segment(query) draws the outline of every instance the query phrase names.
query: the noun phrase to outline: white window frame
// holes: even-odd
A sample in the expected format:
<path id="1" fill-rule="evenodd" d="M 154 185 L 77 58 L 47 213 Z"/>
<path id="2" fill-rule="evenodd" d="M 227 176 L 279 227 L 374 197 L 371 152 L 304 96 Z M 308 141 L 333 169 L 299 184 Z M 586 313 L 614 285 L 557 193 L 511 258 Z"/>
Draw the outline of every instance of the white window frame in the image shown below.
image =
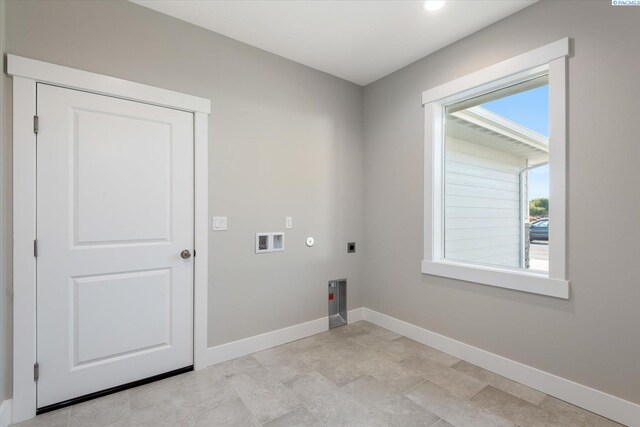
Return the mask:
<path id="1" fill-rule="evenodd" d="M 33 247 L 36 236 L 36 135 L 34 131 L 34 117 L 36 113 L 36 85 L 42 83 L 175 109 L 193 113 L 194 139 L 194 249 L 198 255 L 194 259 L 194 370 L 207 367 L 207 341 L 208 241 L 208 119 L 211 112 L 211 100 L 138 83 L 13 55 L 7 55 L 7 72 L 13 79 L 13 326 L 13 371 L 12 422 L 16 423 L 36 416 L 37 386 L 34 380 L 34 364 L 36 360 L 36 260 Z"/>
<path id="2" fill-rule="evenodd" d="M 424 257 L 422 263 L 422 273 L 566 299 L 570 298 L 566 264 L 566 168 L 567 164 L 566 139 L 566 61 L 570 51 L 570 43 L 567 37 L 539 48 L 517 56 L 423 92 L 422 99 L 425 115 L 424 236 Z M 544 73 L 548 74 L 549 84 L 549 173 L 550 177 L 549 214 L 554 224 L 549 230 L 549 274 L 519 269 L 502 268 L 498 266 L 486 266 L 444 259 L 444 110 L 447 105 L 490 92 Z"/>

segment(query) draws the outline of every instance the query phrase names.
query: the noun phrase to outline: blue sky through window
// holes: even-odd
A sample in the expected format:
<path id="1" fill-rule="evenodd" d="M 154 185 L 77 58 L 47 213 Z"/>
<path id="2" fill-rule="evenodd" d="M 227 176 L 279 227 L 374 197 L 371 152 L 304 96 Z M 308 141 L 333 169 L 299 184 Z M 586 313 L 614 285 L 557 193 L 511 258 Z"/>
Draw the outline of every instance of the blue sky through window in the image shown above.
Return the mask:
<path id="1" fill-rule="evenodd" d="M 530 129 L 548 138 L 548 115 L 549 117 L 548 84 L 540 87 L 495 100 L 481 105 L 482 107 Z M 529 172 L 529 199 L 545 197 L 543 198 L 548 198 L 549 192 L 549 170 L 547 165 L 533 170 Z"/>
<path id="2" fill-rule="evenodd" d="M 548 138 L 549 93 L 548 95 L 548 84 L 540 87 L 505 97 L 483 104 L 482 107 L 530 129 Z"/>

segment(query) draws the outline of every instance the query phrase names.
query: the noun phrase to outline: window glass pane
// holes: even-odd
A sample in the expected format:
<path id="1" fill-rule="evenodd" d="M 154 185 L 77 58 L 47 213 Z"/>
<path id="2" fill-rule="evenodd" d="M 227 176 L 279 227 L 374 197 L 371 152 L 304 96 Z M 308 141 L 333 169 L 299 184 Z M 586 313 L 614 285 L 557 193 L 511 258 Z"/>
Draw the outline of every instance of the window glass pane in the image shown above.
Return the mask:
<path id="1" fill-rule="evenodd" d="M 444 212 L 444 259 L 514 268 L 548 271 L 548 220 L 532 226 L 535 221 L 548 218 L 549 173 L 548 108 L 548 92 L 547 75 L 447 106 L 445 117 Z"/>

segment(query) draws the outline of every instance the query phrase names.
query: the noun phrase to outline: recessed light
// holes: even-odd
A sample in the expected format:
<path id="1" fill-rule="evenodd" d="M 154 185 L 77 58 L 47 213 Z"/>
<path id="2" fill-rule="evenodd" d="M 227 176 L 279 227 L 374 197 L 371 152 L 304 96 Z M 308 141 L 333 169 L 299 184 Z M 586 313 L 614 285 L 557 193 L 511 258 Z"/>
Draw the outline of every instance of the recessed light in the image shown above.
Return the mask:
<path id="1" fill-rule="evenodd" d="M 423 6 L 426 11 L 434 11 L 438 10 L 444 6 L 445 2 L 445 0 L 426 0 Z"/>

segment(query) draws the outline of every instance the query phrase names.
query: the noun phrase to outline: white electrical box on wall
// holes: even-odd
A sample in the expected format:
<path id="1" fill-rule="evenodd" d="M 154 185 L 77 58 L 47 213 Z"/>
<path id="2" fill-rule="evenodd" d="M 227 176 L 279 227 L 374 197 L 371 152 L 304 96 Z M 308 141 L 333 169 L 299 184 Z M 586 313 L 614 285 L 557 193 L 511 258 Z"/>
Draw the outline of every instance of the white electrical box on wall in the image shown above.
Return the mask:
<path id="1" fill-rule="evenodd" d="M 272 251 L 284 251 L 285 247 L 285 236 L 283 232 L 275 232 L 277 233 L 272 233 Z"/>
<path id="2" fill-rule="evenodd" d="M 260 253 L 264 253 L 277 252 L 284 251 L 285 247 L 285 232 L 270 232 L 268 233 L 256 233 L 255 246 L 255 251 L 258 255 Z"/>

